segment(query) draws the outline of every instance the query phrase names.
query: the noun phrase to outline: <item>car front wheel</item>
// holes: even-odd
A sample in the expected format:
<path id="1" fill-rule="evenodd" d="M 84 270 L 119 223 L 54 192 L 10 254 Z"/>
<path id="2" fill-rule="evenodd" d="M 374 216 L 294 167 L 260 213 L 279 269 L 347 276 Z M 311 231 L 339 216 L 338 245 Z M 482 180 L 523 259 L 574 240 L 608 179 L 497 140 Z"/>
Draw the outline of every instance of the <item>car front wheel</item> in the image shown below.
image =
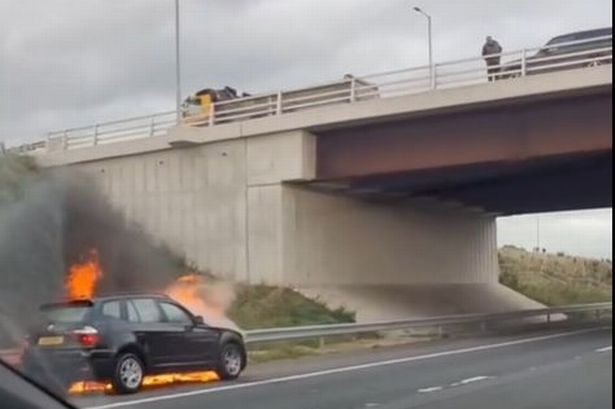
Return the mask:
<path id="1" fill-rule="evenodd" d="M 120 394 L 125 394 L 136 393 L 140 388 L 143 381 L 145 369 L 143 364 L 139 357 L 131 353 L 125 353 L 118 356 L 116 360 L 114 375 L 112 381 L 114 391 Z"/>
<path id="2" fill-rule="evenodd" d="M 226 380 L 230 380 L 235 379 L 239 376 L 245 365 L 245 354 L 242 348 L 237 343 L 226 343 L 221 349 L 218 365 L 217 372 L 221 379 Z"/>

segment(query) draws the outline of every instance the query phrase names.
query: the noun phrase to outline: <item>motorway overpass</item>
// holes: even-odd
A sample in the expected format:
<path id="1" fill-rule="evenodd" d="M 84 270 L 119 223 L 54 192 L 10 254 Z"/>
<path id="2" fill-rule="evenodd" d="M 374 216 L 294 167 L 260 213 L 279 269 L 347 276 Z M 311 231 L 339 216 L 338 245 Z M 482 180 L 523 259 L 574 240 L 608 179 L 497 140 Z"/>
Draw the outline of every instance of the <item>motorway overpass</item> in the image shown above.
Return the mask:
<path id="1" fill-rule="evenodd" d="M 163 134 L 135 140 L 64 150 L 50 150 L 36 157 L 43 166 L 69 166 L 89 174 L 128 220 L 134 222 L 197 265 L 236 281 L 294 286 L 361 311 L 359 318 L 407 316 L 408 309 L 419 315 L 502 310 L 533 306 L 531 302 L 497 285 L 496 215 L 612 206 L 612 70 L 602 66 L 431 90 L 411 95 L 359 100 L 209 126 L 178 126 Z"/>

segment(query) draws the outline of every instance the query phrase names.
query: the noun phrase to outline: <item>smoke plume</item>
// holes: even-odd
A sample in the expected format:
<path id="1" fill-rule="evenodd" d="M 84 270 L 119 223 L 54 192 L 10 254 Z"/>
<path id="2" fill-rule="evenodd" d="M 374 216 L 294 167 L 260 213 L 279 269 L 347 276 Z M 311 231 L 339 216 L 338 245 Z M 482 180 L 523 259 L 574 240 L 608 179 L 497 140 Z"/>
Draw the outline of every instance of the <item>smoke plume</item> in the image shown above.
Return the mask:
<path id="1" fill-rule="evenodd" d="M 94 249 L 98 254 L 103 275 L 98 285 L 97 293 L 141 291 L 162 291 L 178 277 L 187 273 L 184 261 L 136 227 L 127 224 L 122 215 L 111 207 L 88 177 L 67 169 L 40 171 L 29 157 L 0 156 L 0 345 L 14 342 L 12 338 L 22 336 L 16 333 L 15 328 L 25 328 L 41 303 L 62 299 L 64 295 L 64 284 L 69 266 L 78 263 Z M 12 329 L 8 338 L 5 330 L 9 325 Z M 211 299 L 215 305 L 220 300 Z"/>

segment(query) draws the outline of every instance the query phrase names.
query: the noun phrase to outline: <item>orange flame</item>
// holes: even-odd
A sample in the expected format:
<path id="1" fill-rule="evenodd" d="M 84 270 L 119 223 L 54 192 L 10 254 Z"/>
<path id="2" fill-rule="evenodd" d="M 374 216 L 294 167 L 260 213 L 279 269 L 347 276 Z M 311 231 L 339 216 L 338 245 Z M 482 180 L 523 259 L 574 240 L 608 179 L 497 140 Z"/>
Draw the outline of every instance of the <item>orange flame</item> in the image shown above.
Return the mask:
<path id="1" fill-rule="evenodd" d="M 73 395 L 89 393 L 109 393 L 113 391 L 112 385 L 93 381 L 79 381 L 81 382 L 76 382 L 70 385 L 68 392 L 69 394 Z"/>
<path id="2" fill-rule="evenodd" d="M 66 280 L 65 286 L 67 293 L 68 300 L 84 300 L 91 299 L 94 295 L 97 283 L 102 276 L 102 271 L 99 262 L 97 250 L 91 250 L 88 255 L 88 258 L 82 263 L 72 265 L 69 270 L 69 274 Z"/>
<path id="3" fill-rule="evenodd" d="M 192 274 L 180 277 L 173 283 L 165 289 L 165 293 L 171 298 L 178 302 L 190 310 L 194 314 L 203 316 L 207 314 L 208 308 L 201 296 L 200 292 L 204 285 L 203 280 L 200 276 Z"/>
<path id="4" fill-rule="evenodd" d="M 220 379 L 216 372 L 212 371 L 203 371 L 201 372 L 179 373 L 175 373 L 156 375 L 146 376 L 143 381 L 143 386 L 145 387 L 162 386 L 179 383 L 206 383 L 216 381 Z"/>
<path id="5" fill-rule="evenodd" d="M 225 315 L 234 300 L 234 292 L 232 287 L 227 283 L 214 280 L 210 280 L 200 275 L 194 274 L 189 274 L 179 278 L 165 289 L 164 293 L 176 301 L 184 306 L 195 315 L 202 316 L 209 325 L 229 328 L 238 329 L 237 325 Z"/>
<path id="6" fill-rule="evenodd" d="M 168 386 L 176 384 L 189 384 L 214 382 L 220 379 L 216 372 L 212 371 L 201 371 L 203 372 L 174 373 L 151 375 L 145 376 L 142 384 L 144 388 L 152 388 Z M 77 395 L 95 393 L 113 393 L 113 386 L 109 383 L 105 383 L 90 381 L 80 381 L 69 385 L 68 393 L 72 395 Z"/>

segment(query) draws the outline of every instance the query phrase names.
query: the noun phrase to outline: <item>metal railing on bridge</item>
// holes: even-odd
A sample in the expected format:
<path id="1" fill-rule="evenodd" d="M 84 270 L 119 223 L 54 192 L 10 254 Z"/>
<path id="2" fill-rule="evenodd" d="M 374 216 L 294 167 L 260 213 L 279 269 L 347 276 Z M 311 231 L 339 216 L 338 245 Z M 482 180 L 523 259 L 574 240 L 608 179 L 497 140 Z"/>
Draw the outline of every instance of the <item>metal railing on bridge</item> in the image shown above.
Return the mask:
<path id="1" fill-rule="evenodd" d="M 273 117 L 330 105 L 356 103 L 372 99 L 397 97 L 444 89 L 468 86 L 570 69 L 586 69 L 600 65 L 612 63 L 612 36 L 601 37 L 503 53 L 491 56 L 501 58 L 501 63 L 492 67 L 488 73 L 483 56 L 438 63 L 432 67 L 424 66 L 357 77 L 348 75 L 342 80 L 302 89 L 263 94 L 213 103 L 207 112 L 182 118 L 181 125 L 207 127 L 234 122 L 266 117 Z M 50 132 L 46 140 L 8 150 L 19 152 L 67 150 L 151 137 L 164 134 L 170 127 L 177 125 L 176 111 L 167 111 L 151 115 L 135 117 L 76 128 Z"/>

